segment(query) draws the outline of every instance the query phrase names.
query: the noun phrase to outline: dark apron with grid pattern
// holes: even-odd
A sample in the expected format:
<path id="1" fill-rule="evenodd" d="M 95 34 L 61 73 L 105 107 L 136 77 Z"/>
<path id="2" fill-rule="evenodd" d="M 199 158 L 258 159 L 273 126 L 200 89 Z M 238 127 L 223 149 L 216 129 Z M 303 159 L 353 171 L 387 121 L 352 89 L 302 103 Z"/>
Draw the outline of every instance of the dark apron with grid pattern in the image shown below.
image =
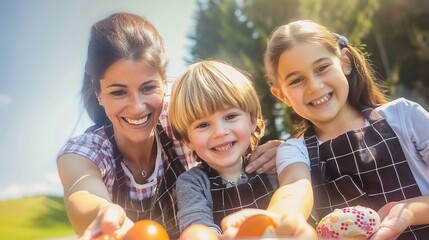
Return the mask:
<path id="1" fill-rule="evenodd" d="M 213 215 L 214 223 L 220 226 L 221 220 L 226 216 L 245 208 L 251 208 L 266 209 L 274 192 L 274 189 L 269 180 L 266 174 L 258 174 L 254 173 L 248 174 L 248 182 L 230 187 L 226 188 L 225 187 L 222 179 L 217 172 L 217 171 L 208 166 L 204 161 L 201 162 L 202 169 L 207 175 L 210 182 L 211 194 L 213 202 Z"/>
<path id="2" fill-rule="evenodd" d="M 405 157 L 398 139 L 393 130 L 381 115 L 372 109 L 365 109 L 363 112 L 370 124 L 360 129 L 350 131 L 320 145 L 311 125 L 304 134 L 304 139 L 309 153 L 311 168 L 311 172 L 315 203 L 314 208 L 320 219 L 337 208 L 359 205 L 368 207 L 377 210 L 388 202 L 397 201 L 422 196 Z M 397 239 L 429 239 L 429 225 L 422 225 L 409 228 Z"/>
<path id="3" fill-rule="evenodd" d="M 175 186 L 177 178 L 185 169 L 175 151 L 172 140 L 168 136 L 162 127 L 161 123 L 158 121 L 157 129 L 162 147 L 169 159 L 169 163 L 162 178 L 158 178 L 158 188 L 156 194 L 152 197 L 141 201 L 131 200 L 127 188 L 125 174 L 121 165 L 123 157 L 122 153 L 118 149 L 113 137 L 113 128 L 111 124 L 105 127 L 107 135 L 113 145 L 113 152 L 116 166 L 115 171 L 115 181 L 113 187 L 113 202 L 118 204 L 124 208 L 128 217 L 135 222 L 139 220 L 148 219 L 154 220 L 164 226 L 168 233 L 171 239 L 177 239 L 180 234 L 176 217 L 177 209 L 177 200 L 175 190 Z M 164 168 L 166 164 L 164 161 Z"/>

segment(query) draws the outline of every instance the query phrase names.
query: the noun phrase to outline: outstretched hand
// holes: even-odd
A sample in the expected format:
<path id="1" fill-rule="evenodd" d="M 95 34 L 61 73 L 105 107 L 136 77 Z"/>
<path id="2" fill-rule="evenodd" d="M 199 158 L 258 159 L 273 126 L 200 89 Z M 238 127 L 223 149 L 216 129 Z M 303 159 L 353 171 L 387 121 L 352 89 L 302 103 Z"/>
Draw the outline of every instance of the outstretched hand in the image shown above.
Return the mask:
<path id="1" fill-rule="evenodd" d="M 289 237 L 294 239 L 311 240 L 317 240 L 317 235 L 314 229 L 308 224 L 306 220 L 301 217 L 293 216 L 282 217 L 278 214 L 268 210 L 256 209 L 244 209 L 227 216 L 223 219 L 221 223 L 221 227 L 223 231 L 223 235 L 222 239 L 234 239 L 237 234 L 239 229 L 244 222 L 251 217 L 259 214 L 263 214 L 268 216 L 272 218 L 276 225 L 275 229 L 277 237 Z"/>
<path id="2" fill-rule="evenodd" d="M 381 219 L 380 228 L 371 236 L 370 240 L 393 240 L 397 238 L 410 224 L 412 216 L 412 211 L 408 210 L 405 203 L 389 202 L 377 211 Z"/>
<path id="3" fill-rule="evenodd" d="M 248 164 L 245 169 L 247 173 L 252 173 L 250 172 L 256 171 L 259 173 L 276 174 L 276 156 L 277 150 L 279 146 L 282 142 L 281 140 L 272 140 L 256 147 L 252 152 L 248 160 Z"/>
<path id="4" fill-rule="evenodd" d="M 96 219 L 92 222 L 79 239 L 80 240 L 90 240 L 100 235 L 107 235 L 111 236 L 115 235 L 119 235 L 123 236 L 134 224 L 127 216 L 123 208 L 115 204 L 105 208 L 98 215 Z"/>

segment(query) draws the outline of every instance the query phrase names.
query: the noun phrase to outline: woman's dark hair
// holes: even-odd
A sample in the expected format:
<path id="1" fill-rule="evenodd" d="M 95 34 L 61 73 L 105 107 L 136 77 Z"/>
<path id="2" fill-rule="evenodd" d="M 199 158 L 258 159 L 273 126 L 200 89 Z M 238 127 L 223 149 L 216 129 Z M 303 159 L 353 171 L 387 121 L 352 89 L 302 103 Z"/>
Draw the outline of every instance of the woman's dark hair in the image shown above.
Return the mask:
<path id="1" fill-rule="evenodd" d="M 116 13 L 96 23 L 92 27 L 88 47 L 87 60 L 85 66 L 84 80 L 81 92 L 84 105 L 90 118 L 97 126 L 101 126 L 106 122 L 107 118 L 104 108 L 99 105 L 96 94 L 100 93 L 100 81 L 104 76 L 107 69 L 116 61 L 122 59 L 137 61 L 144 61 L 148 64 L 160 74 L 164 82 L 166 81 L 166 70 L 168 62 L 168 58 L 164 46 L 163 40 L 153 25 L 147 20 L 140 16 L 128 13 Z"/>

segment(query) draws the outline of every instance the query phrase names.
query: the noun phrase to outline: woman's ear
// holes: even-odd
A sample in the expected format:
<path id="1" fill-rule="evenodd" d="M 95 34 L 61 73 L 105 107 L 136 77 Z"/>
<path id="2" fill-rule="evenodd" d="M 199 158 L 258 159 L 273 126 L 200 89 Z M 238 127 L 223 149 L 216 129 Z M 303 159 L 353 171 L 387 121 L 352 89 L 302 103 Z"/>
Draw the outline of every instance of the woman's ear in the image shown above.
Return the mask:
<path id="1" fill-rule="evenodd" d="M 272 94 L 273 95 L 279 100 L 289 107 L 291 106 L 290 103 L 290 102 L 287 97 L 284 96 L 279 88 L 275 87 L 270 87 L 270 90 Z"/>
<path id="2" fill-rule="evenodd" d="M 350 75 L 350 74 L 352 70 L 352 66 L 351 55 L 350 51 L 346 48 L 344 48 L 341 50 L 340 57 L 340 61 L 343 73 L 347 76 Z"/>

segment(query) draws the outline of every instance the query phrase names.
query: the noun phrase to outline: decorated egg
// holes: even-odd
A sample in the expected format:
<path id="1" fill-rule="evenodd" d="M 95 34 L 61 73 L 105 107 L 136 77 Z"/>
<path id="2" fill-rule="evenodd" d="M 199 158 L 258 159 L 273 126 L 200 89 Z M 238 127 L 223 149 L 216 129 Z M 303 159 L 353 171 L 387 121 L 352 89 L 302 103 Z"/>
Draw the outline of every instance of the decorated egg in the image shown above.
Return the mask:
<path id="1" fill-rule="evenodd" d="M 347 207 L 340 209 L 336 209 L 332 212 L 324 217 L 319 223 L 316 229 L 318 235 L 320 239 L 367 239 L 379 228 L 380 224 L 380 218 L 377 212 L 373 209 L 361 206 L 354 206 L 352 207 Z"/>

